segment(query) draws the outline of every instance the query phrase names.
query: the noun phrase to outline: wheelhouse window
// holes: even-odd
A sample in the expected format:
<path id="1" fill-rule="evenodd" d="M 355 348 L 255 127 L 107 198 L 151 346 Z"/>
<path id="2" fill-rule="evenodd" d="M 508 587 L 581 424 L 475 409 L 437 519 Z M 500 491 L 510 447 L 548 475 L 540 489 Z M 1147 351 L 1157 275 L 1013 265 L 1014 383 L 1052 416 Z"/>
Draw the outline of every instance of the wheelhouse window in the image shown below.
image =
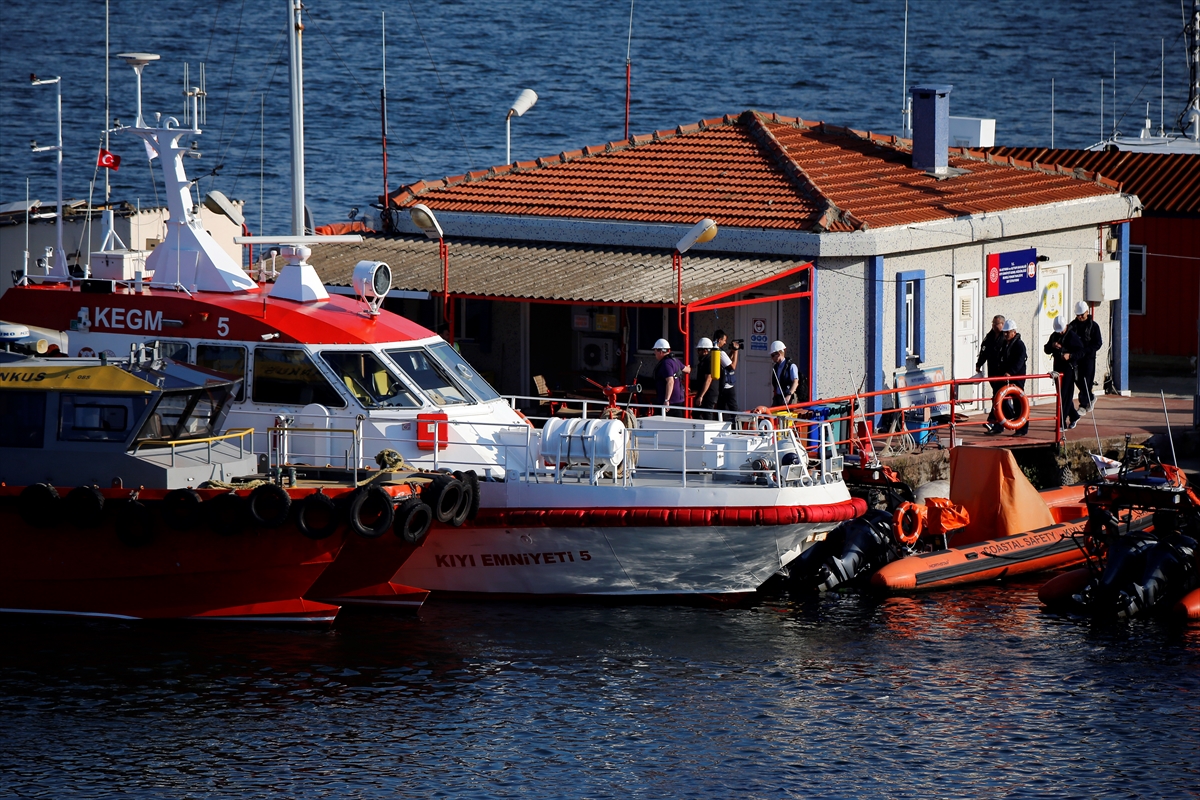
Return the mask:
<path id="1" fill-rule="evenodd" d="M 229 385 L 222 384 L 201 389 L 163 393 L 137 435 L 138 441 L 166 441 L 215 436 L 228 411 L 231 396 Z"/>
<path id="2" fill-rule="evenodd" d="M 427 351 L 422 348 L 400 350 L 387 350 L 387 355 L 406 376 L 411 380 L 438 406 L 445 406 L 471 403 L 468 393 L 451 378 L 449 369 L 431 357 Z M 442 345 L 453 352 L 449 344 Z"/>
<path id="3" fill-rule="evenodd" d="M 59 439 L 67 441 L 125 441 L 132 431 L 133 426 L 142 415 L 149 402 L 147 397 L 100 395 L 62 394 L 60 403 Z"/>
<path id="4" fill-rule="evenodd" d="M 296 349 L 257 347 L 254 352 L 254 359 L 252 397 L 254 402 L 263 404 L 304 405 L 316 403 L 332 408 L 344 408 L 346 402 L 328 381 L 305 351 Z"/>
<path id="5" fill-rule="evenodd" d="M 167 340 L 160 340 L 159 344 L 162 357 L 180 362 L 188 362 L 190 354 L 190 344 L 186 342 Z M 244 365 L 244 356 L 243 358 L 243 367 Z"/>
<path id="6" fill-rule="evenodd" d="M 394 407 L 417 408 L 422 404 L 405 385 L 389 371 L 380 358 L 369 351 L 323 351 L 320 356 L 342 381 L 350 393 L 365 407 Z"/>
<path id="7" fill-rule="evenodd" d="M 48 395 L 44 392 L 14 391 L 2 391 L 0 395 L 0 420 L 4 420 L 0 427 L 0 447 L 11 448 L 40 448 L 44 447 L 45 412 Z"/>
<path id="8" fill-rule="evenodd" d="M 245 391 L 246 348 L 241 346 L 225 345 L 199 344 L 196 349 L 196 366 L 203 367 L 229 376 L 234 379 L 240 380 L 235 398 L 239 402 L 243 400 Z"/>
<path id="9" fill-rule="evenodd" d="M 1129 250 L 1129 280 L 1128 305 L 1130 314 L 1142 315 L 1146 313 L 1146 245 L 1130 245 Z"/>
<path id="10" fill-rule="evenodd" d="M 488 402 L 500 399 L 499 395 L 452 346 L 444 342 L 438 342 L 429 346 L 436 359 L 449 369 L 456 379 L 465 385 L 479 402 Z"/>

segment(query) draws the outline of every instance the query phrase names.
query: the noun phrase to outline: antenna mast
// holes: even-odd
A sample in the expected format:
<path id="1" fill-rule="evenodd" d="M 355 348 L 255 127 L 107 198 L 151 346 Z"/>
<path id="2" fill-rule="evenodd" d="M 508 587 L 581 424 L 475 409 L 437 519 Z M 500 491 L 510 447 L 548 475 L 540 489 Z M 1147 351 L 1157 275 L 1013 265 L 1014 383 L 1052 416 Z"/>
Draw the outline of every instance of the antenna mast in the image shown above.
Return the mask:
<path id="1" fill-rule="evenodd" d="M 289 9 L 288 24 L 290 65 L 291 105 L 292 209 L 292 235 L 303 237 L 306 233 L 305 206 L 305 189 L 303 95 L 302 38 L 303 25 L 301 16 L 302 10 L 301 0 L 287 0 Z"/>
<path id="2" fill-rule="evenodd" d="M 905 5 L 903 44 L 902 81 L 902 115 L 901 138 L 912 138 L 910 121 L 911 109 L 911 99 L 907 90 L 907 52 L 908 6 L 908 0 L 906 0 Z"/>
<path id="3" fill-rule="evenodd" d="M 627 42 L 626 81 L 625 115 L 624 138 L 629 140 L 629 123 L 631 96 L 631 45 L 634 5 L 634 0 L 631 0 L 630 9 L 630 17 Z"/>
<path id="4" fill-rule="evenodd" d="M 380 92 L 381 104 L 382 150 L 383 184 L 383 201 L 385 208 L 385 214 L 388 201 L 389 188 L 388 179 L 387 148 L 387 126 L 386 83 L 386 12 L 381 12 L 382 72 L 382 84 Z"/>

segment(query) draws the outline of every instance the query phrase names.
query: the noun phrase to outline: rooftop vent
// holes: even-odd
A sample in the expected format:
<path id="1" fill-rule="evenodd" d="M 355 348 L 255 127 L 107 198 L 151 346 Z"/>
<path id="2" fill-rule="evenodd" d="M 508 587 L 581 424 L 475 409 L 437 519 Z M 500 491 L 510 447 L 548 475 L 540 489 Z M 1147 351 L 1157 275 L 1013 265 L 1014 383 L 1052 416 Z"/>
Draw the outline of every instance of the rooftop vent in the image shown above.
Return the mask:
<path id="1" fill-rule="evenodd" d="M 913 169 L 944 175 L 948 175 L 949 117 L 949 95 L 953 88 L 950 84 L 937 86 L 915 86 L 911 88 L 912 100 L 912 128 L 913 132 L 912 161 Z"/>

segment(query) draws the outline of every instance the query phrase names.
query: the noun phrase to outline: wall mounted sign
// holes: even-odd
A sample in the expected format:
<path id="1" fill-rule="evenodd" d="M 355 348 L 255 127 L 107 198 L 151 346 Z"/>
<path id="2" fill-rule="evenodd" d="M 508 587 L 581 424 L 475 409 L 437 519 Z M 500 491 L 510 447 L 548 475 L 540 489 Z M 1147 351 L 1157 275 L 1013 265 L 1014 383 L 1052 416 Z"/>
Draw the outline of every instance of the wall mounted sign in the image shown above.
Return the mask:
<path id="1" fill-rule="evenodd" d="M 987 255 L 987 278 L 986 297 L 992 297 L 1027 292 L 1037 291 L 1037 252 L 1035 248 Z"/>

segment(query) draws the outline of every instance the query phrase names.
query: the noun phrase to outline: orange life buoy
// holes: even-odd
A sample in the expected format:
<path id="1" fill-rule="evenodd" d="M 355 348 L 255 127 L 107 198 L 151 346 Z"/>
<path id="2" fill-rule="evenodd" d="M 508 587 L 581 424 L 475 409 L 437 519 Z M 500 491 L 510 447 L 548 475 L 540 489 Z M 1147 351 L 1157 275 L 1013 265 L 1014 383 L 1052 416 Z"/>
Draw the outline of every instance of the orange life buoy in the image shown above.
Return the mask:
<path id="1" fill-rule="evenodd" d="M 1009 384 L 1002 388 L 994 397 L 994 411 L 997 419 L 1001 420 L 1002 426 L 1006 429 L 1015 431 L 1025 426 L 1029 422 L 1030 406 L 1029 400 L 1021 388 L 1015 385 Z M 1005 416 L 1003 409 L 1004 402 L 1011 399 L 1017 414 L 1012 420 Z"/>
<path id="2" fill-rule="evenodd" d="M 926 509 L 911 502 L 903 502 L 893 514 L 894 532 L 897 542 L 909 548 L 917 542 L 923 530 L 926 513 Z"/>
<path id="3" fill-rule="evenodd" d="M 531 428 L 535 427 L 531 421 L 523 412 L 518 409 L 514 409 L 515 413 Z"/>

